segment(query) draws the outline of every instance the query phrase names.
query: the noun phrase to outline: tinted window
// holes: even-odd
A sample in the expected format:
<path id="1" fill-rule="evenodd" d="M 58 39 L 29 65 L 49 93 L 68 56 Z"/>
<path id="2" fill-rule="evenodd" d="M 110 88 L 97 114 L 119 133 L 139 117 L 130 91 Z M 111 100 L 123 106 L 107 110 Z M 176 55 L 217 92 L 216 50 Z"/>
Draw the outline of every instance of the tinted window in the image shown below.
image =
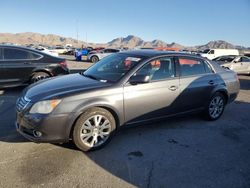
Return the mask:
<path id="1" fill-rule="evenodd" d="M 0 48 L 0 60 L 4 59 L 3 58 L 2 48 Z"/>
<path id="2" fill-rule="evenodd" d="M 179 58 L 179 62 L 180 66 L 181 76 L 187 76 L 194 75 L 203 74 L 207 72 L 209 68 L 208 66 L 205 70 L 205 67 L 204 62 L 201 60 L 194 59 L 188 58 Z M 207 71 L 206 70 L 207 68 Z"/>
<path id="3" fill-rule="evenodd" d="M 7 60 L 14 60 L 29 59 L 36 59 L 40 57 L 39 55 L 23 50 L 16 49 L 6 48 L 4 50 L 4 59 Z"/>
<path id="4" fill-rule="evenodd" d="M 214 50 L 210 50 L 209 54 L 214 54 Z"/>
<path id="5" fill-rule="evenodd" d="M 223 56 L 225 57 L 220 57 L 216 59 L 218 61 L 229 62 L 233 61 L 235 57 L 231 56 L 233 57 L 227 56 Z"/>
<path id="6" fill-rule="evenodd" d="M 241 57 L 240 60 L 240 62 L 250 62 L 250 58 L 246 57 Z"/>
<path id="7" fill-rule="evenodd" d="M 164 57 L 166 58 L 162 58 L 155 60 L 154 60 L 144 65 L 136 74 L 137 75 L 145 75 L 150 76 L 151 80 L 154 81 L 161 80 L 173 77 L 175 76 L 174 60 L 170 57 Z"/>
<path id="8" fill-rule="evenodd" d="M 206 73 L 212 73 L 213 72 L 211 66 L 210 68 L 210 64 L 209 66 L 206 62 L 203 62 L 204 64 L 205 69 Z"/>
<path id="9" fill-rule="evenodd" d="M 126 73 L 139 63 L 142 59 L 139 57 L 130 56 L 129 54 L 122 54 L 116 53 L 102 59 L 84 72 L 84 75 L 88 77 L 93 77 L 99 80 L 104 82 L 106 81 L 115 82 L 122 78 Z"/>
<path id="10" fill-rule="evenodd" d="M 115 49 L 114 49 L 105 49 L 104 52 L 107 53 L 115 53 L 119 51 Z"/>

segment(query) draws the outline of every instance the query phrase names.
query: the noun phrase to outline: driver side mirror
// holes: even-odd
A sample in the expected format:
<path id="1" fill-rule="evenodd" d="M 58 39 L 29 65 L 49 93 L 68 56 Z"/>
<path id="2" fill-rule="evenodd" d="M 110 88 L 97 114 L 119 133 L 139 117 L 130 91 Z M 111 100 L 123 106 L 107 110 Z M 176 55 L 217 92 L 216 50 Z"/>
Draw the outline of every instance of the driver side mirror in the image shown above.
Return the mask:
<path id="1" fill-rule="evenodd" d="M 136 75 L 132 76 L 129 80 L 129 83 L 132 85 L 142 84 L 147 83 L 149 83 L 150 79 L 150 76 L 146 75 Z"/>

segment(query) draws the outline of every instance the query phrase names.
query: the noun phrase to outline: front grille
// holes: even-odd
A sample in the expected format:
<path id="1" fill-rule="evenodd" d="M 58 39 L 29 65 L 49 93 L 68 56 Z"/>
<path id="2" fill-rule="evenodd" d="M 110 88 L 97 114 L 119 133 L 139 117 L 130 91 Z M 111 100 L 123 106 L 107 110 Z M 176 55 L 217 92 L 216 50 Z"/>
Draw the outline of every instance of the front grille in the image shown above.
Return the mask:
<path id="1" fill-rule="evenodd" d="M 25 97 L 20 97 L 17 101 L 16 107 L 19 112 L 26 108 L 30 101 L 30 100 Z"/>

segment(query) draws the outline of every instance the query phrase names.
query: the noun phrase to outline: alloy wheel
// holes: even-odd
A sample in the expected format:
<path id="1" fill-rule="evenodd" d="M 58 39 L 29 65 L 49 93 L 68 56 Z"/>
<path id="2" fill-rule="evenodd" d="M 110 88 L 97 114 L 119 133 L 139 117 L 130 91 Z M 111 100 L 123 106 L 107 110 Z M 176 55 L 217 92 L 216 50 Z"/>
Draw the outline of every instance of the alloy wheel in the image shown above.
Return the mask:
<path id="1" fill-rule="evenodd" d="M 105 116 L 101 115 L 94 115 L 87 119 L 83 124 L 80 131 L 80 136 L 81 140 L 86 146 L 91 147 L 97 147 L 104 143 L 109 137 L 112 129 L 111 128 L 111 124 L 110 122 Z"/>

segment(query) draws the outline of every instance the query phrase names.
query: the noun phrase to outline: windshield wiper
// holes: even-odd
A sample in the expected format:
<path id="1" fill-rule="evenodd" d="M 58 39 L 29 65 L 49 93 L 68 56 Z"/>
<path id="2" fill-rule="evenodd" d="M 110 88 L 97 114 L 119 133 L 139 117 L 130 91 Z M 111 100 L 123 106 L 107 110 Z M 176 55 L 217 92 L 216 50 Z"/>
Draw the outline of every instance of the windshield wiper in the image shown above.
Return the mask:
<path id="1" fill-rule="evenodd" d="M 96 80 L 100 80 L 99 79 L 92 75 L 89 75 L 83 74 L 83 76 Z"/>
<path id="2" fill-rule="evenodd" d="M 103 83 L 109 82 L 113 83 L 114 82 L 106 79 L 99 78 L 92 75 L 88 75 L 83 73 L 84 72 L 79 73 L 84 76 L 92 79 L 97 80 L 101 82 L 105 82 Z"/>

